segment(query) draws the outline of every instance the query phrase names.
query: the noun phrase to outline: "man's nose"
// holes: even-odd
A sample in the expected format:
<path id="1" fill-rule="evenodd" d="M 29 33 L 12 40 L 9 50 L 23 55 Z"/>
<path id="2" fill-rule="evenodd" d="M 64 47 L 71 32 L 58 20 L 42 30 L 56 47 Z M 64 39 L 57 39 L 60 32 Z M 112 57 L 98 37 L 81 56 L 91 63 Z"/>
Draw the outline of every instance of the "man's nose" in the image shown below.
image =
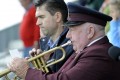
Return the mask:
<path id="1" fill-rule="evenodd" d="M 36 25 L 41 25 L 41 23 L 40 19 L 37 19 Z"/>
<path id="2" fill-rule="evenodd" d="M 70 32 L 71 31 L 68 31 L 66 37 L 67 38 L 69 38 L 70 40 L 70 35 L 71 37 Z"/>

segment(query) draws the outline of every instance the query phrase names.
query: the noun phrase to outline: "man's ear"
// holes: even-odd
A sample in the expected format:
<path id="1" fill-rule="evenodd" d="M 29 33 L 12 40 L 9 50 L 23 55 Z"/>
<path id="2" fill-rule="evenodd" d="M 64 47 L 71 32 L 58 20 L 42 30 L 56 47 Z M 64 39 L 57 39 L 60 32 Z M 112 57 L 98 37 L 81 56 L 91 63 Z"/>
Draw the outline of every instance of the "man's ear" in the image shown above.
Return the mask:
<path id="1" fill-rule="evenodd" d="M 62 14 L 60 12 L 56 12 L 55 15 L 56 22 L 60 22 L 62 19 Z"/>
<path id="2" fill-rule="evenodd" d="M 95 29 L 94 25 L 90 25 L 88 28 L 87 32 L 88 36 L 87 35 L 88 39 L 90 39 L 94 36 L 95 32 Z"/>

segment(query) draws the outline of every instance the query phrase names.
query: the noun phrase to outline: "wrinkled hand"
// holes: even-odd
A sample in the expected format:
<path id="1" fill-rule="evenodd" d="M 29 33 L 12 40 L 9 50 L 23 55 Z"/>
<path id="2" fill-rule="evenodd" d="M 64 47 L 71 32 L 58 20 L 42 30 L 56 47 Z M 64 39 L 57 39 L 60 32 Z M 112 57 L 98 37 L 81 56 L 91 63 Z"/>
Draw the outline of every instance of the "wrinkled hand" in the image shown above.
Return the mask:
<path id="1" fill-rule="evenodd" d="M 27 75 L 27 70 L 29 69 L 29 65 L 27 60 L 22 58 L 15 58 L 11 61 L 12 62 L 8 64 L 8 68 L 13 72 L 19 77 L 23 79 L 25 79 L 26 73 Z"/>

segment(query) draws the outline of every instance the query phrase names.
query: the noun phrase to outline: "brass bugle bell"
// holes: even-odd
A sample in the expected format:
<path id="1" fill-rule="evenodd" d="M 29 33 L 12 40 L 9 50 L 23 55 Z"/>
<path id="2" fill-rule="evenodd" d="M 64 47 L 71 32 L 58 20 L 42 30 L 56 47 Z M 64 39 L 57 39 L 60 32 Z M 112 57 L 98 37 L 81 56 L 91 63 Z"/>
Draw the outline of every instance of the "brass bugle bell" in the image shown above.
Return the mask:
<path id="1" fill-rule="evenodd" d="M 39 69 L 46 73 L 48 73 L 49 72 L 48 67 L 57 63 L 61 61 L 65 58 L 66 53 L 64 49 L 62 48 L 68 45 L 71 45 L 71 41 L 68 41 L 68 42 L 60 46 L 56 47 L 44 52 L 39 54 L 35 56 L 30 58 L 29 60 L 28 58 L 28 62 L 32 62 L 32 64 L 37 68 L 35 69 Z M 49 54 L 55 51 L 55 50 L 59 50 L 57 49 L 61 50 L 63 55 L 62 56 L 60 59 L 56 60 L 53 62 L 46 64 L 46 63 L 43 58 L 46 54 Z M 8 69 L 6 69 L 1 72 L 0 73 L 0 78 L 5 76 L 11 72 L 10 69 L 6 68 Z M 8 80 L 10 79 L 5 79 Z M 15 78 L 14 80 L 16 80 Z M 39 66 L 39 67 L 38 68 L 38 66 Z"/>

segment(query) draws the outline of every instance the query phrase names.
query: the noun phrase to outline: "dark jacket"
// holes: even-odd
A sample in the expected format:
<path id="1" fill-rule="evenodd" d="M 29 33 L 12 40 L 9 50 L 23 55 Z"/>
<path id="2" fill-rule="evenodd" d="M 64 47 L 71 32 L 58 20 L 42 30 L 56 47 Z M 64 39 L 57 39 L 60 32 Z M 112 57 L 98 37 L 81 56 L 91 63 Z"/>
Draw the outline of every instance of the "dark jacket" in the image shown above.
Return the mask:
<path id="1" fill-rule="evenodd" d="M 111 59 L 108 54 L 108 49 L 112 46 L 109 42 L 107 38 L 108 37 L 105 37 L 100 40 L 96 42 L 90 46 L 86 48 L 80 53 L 76 55 L 77 54 L 72 54 L 66 62 L 58 72 L 51 74 L 44 74 L 42 71 L 29 68 L 27 73 L 26 78 L 25 80 L 40 80 L 38 79 L 43 80 L 120 80 L 120 62 L 117 62 Z"/>
<path id="2" fill-rule="evenodd" d="M 60 62 L 49 67 L 52 72 L 54 72 L 58 71 L 65 62 L 66 60 L 67 62 L 67 60 L 71 55 L 73 52 L 73 50 L 72 45 L 67 45 L 69 46 L 65 46 L 64 49 L 66 53 L 66 56 L 64 60 Z M 54 47 L 59 46 L 67 42 L 69 39 L 66 38 L 66 35 L 68 31 L 68 30 L 67 26 L 61 34 L 59 38 L 59 39 L 54 46 Z M 49 38 L 47 37 L 43 39 L 40 41 L 40 46 L 42 51 L 46 51 L 50 49 L 48 45 L 47 45 Z M 55 59 L 56 60 L 62 57 L 62 51 L 61 50 L 57 50 L 52 54 L 50 55 L 50 59 L 48 60 Z"/>

